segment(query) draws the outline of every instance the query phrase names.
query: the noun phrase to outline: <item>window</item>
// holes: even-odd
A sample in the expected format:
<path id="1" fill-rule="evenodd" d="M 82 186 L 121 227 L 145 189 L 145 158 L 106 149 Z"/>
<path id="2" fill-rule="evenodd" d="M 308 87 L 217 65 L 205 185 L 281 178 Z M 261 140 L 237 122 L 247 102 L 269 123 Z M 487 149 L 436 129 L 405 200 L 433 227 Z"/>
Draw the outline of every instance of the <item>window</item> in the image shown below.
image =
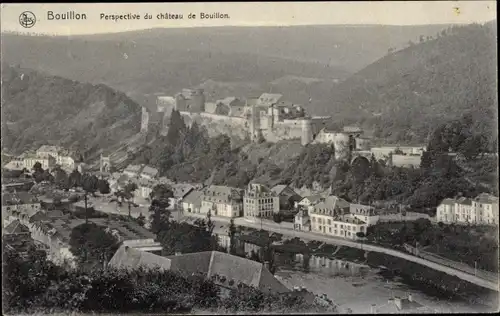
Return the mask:
<path id="1" fill-rule="evenodd" d="M 329 227 L 329 233 L 332 233 L 332 229 L 333 228 Z"/>
<path id="2" fill-rule="evenodd" d="M 331 225 L 331 221 L 332 220 L 328 219 L 328 225 Z"/>

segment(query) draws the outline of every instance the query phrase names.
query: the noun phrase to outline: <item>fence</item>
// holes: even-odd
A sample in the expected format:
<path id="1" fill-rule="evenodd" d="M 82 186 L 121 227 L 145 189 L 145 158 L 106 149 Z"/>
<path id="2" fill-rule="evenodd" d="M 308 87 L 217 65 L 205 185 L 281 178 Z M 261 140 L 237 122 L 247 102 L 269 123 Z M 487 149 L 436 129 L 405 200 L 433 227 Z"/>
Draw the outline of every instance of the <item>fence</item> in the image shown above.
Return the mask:
<path id="1" fill-rule="evenodd" d="M 420 250 L 414 247 L 404 243 L 404 247 L 406 251 L 414 255 L 435 263 L 455 269 L 469 274 L 474 275 L 485 280 L 494 282 L 498 282 L 498 274 L 491 272 L 474 268 L 466 264 L 459 262 L 453 261 L 435 254 Z"/>

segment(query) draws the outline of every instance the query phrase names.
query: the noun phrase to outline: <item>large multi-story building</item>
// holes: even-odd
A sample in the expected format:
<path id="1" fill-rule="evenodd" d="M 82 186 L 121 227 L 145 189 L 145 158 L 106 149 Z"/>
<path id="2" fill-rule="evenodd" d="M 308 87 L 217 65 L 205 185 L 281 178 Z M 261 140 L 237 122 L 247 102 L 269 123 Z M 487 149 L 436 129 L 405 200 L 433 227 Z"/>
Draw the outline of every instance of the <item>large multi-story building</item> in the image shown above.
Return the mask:
<path id="1" fill-rule="evenodd" d="M 203 194 L 201 198 L 202 202 L 201 203 L 200 213 L 205 214 L 209 212 L 214 216 L 233 217 L 239 217 L 243 215 L 243 204 L 241 190 L 234 188 L 223 186 L 218 186 L 212 185 L 203 190 Z"/>
<path id="2" fill-rule="evenodd" d="M 379 216 L 376 212 L 375 208 L 371 206 L 358 204 L 350 204 L 349 209 L 350 214 L 351 214 L 355 217 L 367 223 L 369 226 L 377 224 L 378 220 L 379 220 Z"/>
<path id="3" fill-rule="evenodd" d="M 473 207 L 477 213 L 482 214 L 481 218 L 483 223 L 499 225 L 499 198 L 487 193 L 484 193 L 477 196 L 476 198 L 472 200 Z"/>
<path id="4" fill-rule="evenodd" d="M 52 156 L 49 155 L 45 156 L 39 156 L 35 154 L 30 153 L 26 153 L 23 157 L 24 168 L 31 170 L 37 162 L 39 162 L 44 170 L 50 170 L 55 167 L 56 163 L 56 159 Z"/>
<path id="5" fill-rule="evenodd" d="M 352 214 L 337 215 L 331 216 L 313 216 L 315 211 L 313 210 L 310 215 L 311 215 L 311 231 L 314 232 L 332 236 L 346 238 L 355 240 L 359 238 L 357 234 L 359 232 L 366 234 L 367 229 L 369 225 L 365 222 L 357 218 Z M 318 215 L 327 215 L 325 214 L 315 214 Z"/>
<path id="6" fill-rule="evenodd" d="M 457 199 L 448 198 L 443 200 L 437 208 L 436 218 L 437 222 L 450 223 L 487 224 L 494 224 L 498 225 L 499 211 L 498 204 L 499 198 L 486 193 L 483 193 L 473 199 L 461 197 Z"/>
<path id="7" fill-rule="evenodd" d="M 272 215 L 279 212 L 279 208 L 280 202 L 278 195 L 265 186 L 260 184 L 249 184 L 245 191 L 244 200 L 244 216 L 252 218 L 267 218 L 272 217 Z"/>
<path id="8" fill-rule="evenodd" d="M 52 157 L 55 159 L 55 163 L 59 165 L 64 169 L 71 171 L 75 169 L 75 164 L 78 159 L 75 154 L 69 150 L 65 149 L 61 147 L 57 146 L 42 145 L 36 152 L 36 155 L 41 158 L 45 158 Z"/>

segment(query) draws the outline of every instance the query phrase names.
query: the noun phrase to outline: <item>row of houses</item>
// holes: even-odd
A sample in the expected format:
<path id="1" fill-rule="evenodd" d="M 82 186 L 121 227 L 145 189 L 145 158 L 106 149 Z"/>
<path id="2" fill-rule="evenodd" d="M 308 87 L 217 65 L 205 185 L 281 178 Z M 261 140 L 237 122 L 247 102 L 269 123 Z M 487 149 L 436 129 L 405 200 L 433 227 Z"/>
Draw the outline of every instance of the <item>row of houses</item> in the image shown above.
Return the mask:
<path id="1" fill-rule="evenodd" d="M 34 152 L 29 151 L 25 152 L 19 156 L 14 158 L 4 167 L 8 169 L 17 170 L 26 169 L 31 170 L 38 161 L 44 170 L 52 170 L 57 165 L 61 166 L 61 168 L 69 172 L 73 171 L 74 169 L 78 167 L 78 162 L 81 160 L 78 154 L 67 149 L 57 146 L 44 145 Z"/>
<path id="2" fill-rule="evenodd" d="M 483 193 L 474 198 L 468 198 L 464 197 L 444 199 L 437 208 L 436 219 L 438 222 L 449 223 L 486 224 L 491 224 L 498 225 L 499 221 L 499 198 L 487 193 Z"/>
<path id="3" fill-rule="evenodd" d="M 286 208 L 290 205 L 289 200 L 291 198 L 301 199 L 292 189 L 285 186 L 277 186 L 271 189 L 264 185 L 260 184 L 249 184 L 245 190 L 223 186 L 212 185 L 200 190 L 191 190 L 182 200 L 182 208 L 185 213 L 206 214 L 210 213 L 215 216 L 234 217 L 269 218 L 278 213 L 282 208 Z"/>
<path id="4" fill-rule="evenodd" d="M 182 199 L 182 208 L 185 213 L 205 214 L 209 213 L 214 216 L 257 218 L 270 218 L 284 208 L 289 211 L 290 204 L 297 212 L 294 219 L 294 229 L 319 233 L 345 238 L 354 239 L 359 238 L 358 232 L 366 233 L 368 227 L 378 222 L 379 216 L 372 206 L 353 204 L 335 196 L 325 196 L 318 195 L 301 198 L 294 190 L 283 184 L 270 189 L 263 185 L 257 184 L 251 184 L 244 190 L 220 186 L 210 186 L 203 190 L 193 190 Z"/>
<path id="5" fill-rule="evenodd" d="M 70 214 L 57 210 L 46 211 L 41 205 L 40 201 L 34 196 L 27 192 L 19 192 L 15 193 L 8 193 L 2 194 L 2 227 L 18 227 L 20 224 L 28 230 L 32 239 L 38 243 L 46 246 L 48 258 L 54 262 L 60 264 L 66 263 L 74 267 L 76 264 L 74 256 L 70 250 L 69 243 L 71 232 L 75 227 L 85 223 L 84 219 L 76 218 Z M 114 237 L 118 243 L 137 249 L 152 252 L 162 251 L 159 243 L 155 241 L 155 235 L 143 227 L 134 222 L 130 221 L 113 220 L 108 218 L 90 218 L 89 222 L 105 227 L 106 231 Z"/>

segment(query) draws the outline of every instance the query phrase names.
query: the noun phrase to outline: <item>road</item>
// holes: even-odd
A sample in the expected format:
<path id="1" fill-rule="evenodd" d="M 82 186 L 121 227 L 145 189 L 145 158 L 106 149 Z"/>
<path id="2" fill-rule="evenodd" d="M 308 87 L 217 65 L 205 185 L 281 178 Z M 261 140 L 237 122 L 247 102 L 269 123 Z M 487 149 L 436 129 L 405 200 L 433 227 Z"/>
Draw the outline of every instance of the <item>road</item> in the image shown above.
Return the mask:
<path id="1" fill-rule="evenodd" d="M 234 218 L 234 225 L 241 226 L 257 229 L 263 229 L 267 231 L 279 233 L 285 236 L 294 237 L 309 241 L 315 240 L 331 244 L 340 245 L 376 252 L 383 253 L 423 265 L 433 269 L 439 271 L 458 277 L 463 280 L 470 282 L 479 286 L 499 291 L 498 282 L 493 282 L 456 269 L 439 264 L 410 254 L 395 250 L 374 245 L 361 243 L 344 239 L 327 236 L 311 232 L 297 231 L 280 227 L 279 224 L 273 224 L 257 221 L 254 222 L 244 218 Z M 212 217 L 213 222 L 220 222 L 229 223 L 229 218 L 217 217 Z M 201 217 L 205 218 L 205 216 L 196 214 L 194 217 Z"/>

